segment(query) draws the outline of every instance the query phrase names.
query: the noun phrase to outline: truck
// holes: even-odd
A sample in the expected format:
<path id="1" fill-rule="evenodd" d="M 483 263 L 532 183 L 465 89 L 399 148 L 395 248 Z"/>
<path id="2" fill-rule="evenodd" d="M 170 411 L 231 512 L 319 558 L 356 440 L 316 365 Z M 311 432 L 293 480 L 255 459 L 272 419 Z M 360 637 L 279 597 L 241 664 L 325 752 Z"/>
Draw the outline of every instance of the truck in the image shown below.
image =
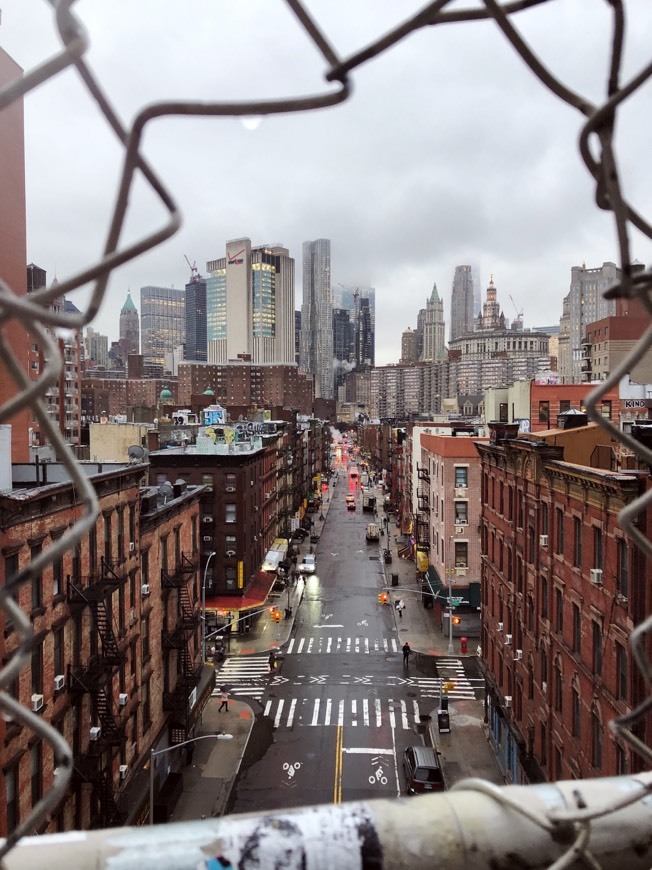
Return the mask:
<path id="1" fill-rule="evenodd" d="M 369 523 L 366 530 L 366 538 L 367 542 L 375 542 L 379 541 L 380 537 L 380 532 L 378 524 L 374 523 Z"/>
<path id="2" fill-rule="evenodd" d="M 376 502 L 376 496 L 366 491 L 363 495 L 362 503 L 362 507 L 363 511 L 368 512 L 373 512 L 375 508 Z"/>

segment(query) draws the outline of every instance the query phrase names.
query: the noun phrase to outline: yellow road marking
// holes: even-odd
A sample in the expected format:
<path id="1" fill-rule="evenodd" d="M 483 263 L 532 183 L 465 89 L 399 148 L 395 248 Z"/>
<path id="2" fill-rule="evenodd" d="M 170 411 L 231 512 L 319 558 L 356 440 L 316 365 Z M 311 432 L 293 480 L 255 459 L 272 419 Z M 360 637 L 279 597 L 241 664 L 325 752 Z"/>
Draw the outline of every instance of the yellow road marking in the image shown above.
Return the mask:
<path id="1" fill-rule="evenodd" d="M 337 729 L 335 755 L 334 797 L 333 800 L 334 804 L 340 804 L 342 800 L 342 773 L 343 751 L 343 727 L 338 724 Z"/>

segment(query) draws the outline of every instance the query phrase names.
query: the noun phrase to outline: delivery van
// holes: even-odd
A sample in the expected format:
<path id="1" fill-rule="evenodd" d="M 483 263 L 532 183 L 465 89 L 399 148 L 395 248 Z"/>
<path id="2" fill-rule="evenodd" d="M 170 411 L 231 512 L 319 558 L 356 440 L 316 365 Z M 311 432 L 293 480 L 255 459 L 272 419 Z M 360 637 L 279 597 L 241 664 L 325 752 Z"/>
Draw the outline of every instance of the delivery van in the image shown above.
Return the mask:
<path id="1" fill-rule="evenodd" d="M 369 523 L 366 530 L 366 538 L 367 542 L 372 542 L 379 541 L 380 536 L 380 532 L 379 527 L 376 523 Z"/>

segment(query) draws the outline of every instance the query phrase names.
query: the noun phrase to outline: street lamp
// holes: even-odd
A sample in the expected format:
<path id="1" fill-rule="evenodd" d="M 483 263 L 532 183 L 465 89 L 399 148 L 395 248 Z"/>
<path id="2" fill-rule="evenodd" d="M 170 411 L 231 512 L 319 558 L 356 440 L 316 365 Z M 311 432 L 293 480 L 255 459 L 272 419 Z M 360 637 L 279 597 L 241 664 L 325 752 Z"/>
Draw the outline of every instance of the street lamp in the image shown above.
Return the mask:
<path id="1" fill-rule="evenodd" d="M 187 745 L 206 739 L 231 739 L 233 735 L 222 733 L 214 733 L 216 734 L 201 735 L 171 746 L 158 750 L 150 750 L 150 790 L 149 813 L 149 824 L 154 825 L 154 759 L 158 756 L 172 751 Z"/>
<path id="2" fill-rule="evenodd" d="M 208 570 L 211 560 L 216 555 L 216 551 L 211 551 L 208 557 L 204 570 L 202 588 L 202 608 L 201 641 L 202 665 L 204 665 L 206 658 L 206 585 Z"/>

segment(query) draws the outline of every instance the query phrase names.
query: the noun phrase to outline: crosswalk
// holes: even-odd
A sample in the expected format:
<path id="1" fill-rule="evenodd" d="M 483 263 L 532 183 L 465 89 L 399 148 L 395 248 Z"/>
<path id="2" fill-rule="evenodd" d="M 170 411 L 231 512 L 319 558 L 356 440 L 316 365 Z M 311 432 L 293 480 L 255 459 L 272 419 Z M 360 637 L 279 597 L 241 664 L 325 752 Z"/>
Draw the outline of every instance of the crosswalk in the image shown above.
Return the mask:
<path id="1" fill-rule="evenodd" d="M 454 683 L 454 688 L 447 691 L 449 699 L 481 699 L 484 695 L 484 681 L 483 677 L 470 678 L 466 675 L 461 658 L 437 657 L 436 662 L 439 677 L 430 679 L 421 677 L 418 682 L 424 696 L 434 697 L 439 695 L 441 682 L 450 682 Z"/>
<path id="2" fill-rule="evenodd" d="M 345 699 L 317 698 L 306 699 L 294 698 L 288 700 L 280 699 L 269 700 L 264 707 L 264 715 L 272 718 L 275 729 L 290 729 L 294 727 L 310 727 L 347 726 L 369 728 L 380 728 L 387 723 L 393 729 L 412 731 L 421 721 L 419 704 L 414 700 L 382 700 L 378 698 Z M 427 704 L 428 712 L 432 711 L 432 704 Z"/>
<path id="3" fill-rule="evenodd" d="M 269 672 L 268 653 L 263 655 L 239 656 L 227 658 L 217 674 L 216 687 L 213 691 L 213 696 L 220 695 L 220 685 L 227 685 L 232 696 L 244 695 L 258 699 L 261 699 L 269 680 Z"/>
<path id="4" fill-rule="evenodd" d="M 399 653 L 401 646 L 400 642 L 395 638 L 388 638 L 372 639 L 365 637 L 314 636 L 291 639 L 285 651 L 286 655 L 299 654 L 303 655 L 312 654 L 351 653 L 360 654 L 383 653 Z"/>

